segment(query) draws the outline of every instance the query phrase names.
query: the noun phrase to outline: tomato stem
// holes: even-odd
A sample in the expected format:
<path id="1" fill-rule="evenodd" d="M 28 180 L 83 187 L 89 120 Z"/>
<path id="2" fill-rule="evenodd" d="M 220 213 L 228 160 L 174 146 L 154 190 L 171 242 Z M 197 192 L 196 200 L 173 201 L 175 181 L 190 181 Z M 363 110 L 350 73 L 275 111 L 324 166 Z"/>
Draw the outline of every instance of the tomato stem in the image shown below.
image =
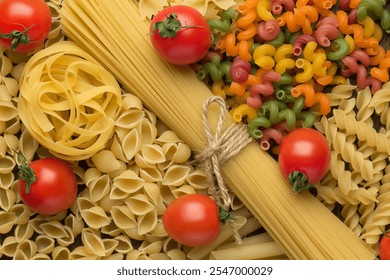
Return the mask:
<path id="1" fill-rule="evenodd" d="M 21 163 L 18 167 L 18 179 L 21 180 L 25 181 L 26 185 L 26 188 L 25 193 L 27 193 L 28 194 L 30 192 L 32 183 L 34 183 L 36 180 L 37 179 L 34 171 L 27 163 L 26 159 L 22 153 L 18 153 L 19 161 L 20 159 Z"/>
<path id="2" fill-rule="evenodd" d="M 222 224 L 224 224 L 229 220 L 236 220 L 236 217 L 232 216 L 228 211 L 223 209 L 222 207 L 218 207 L 219 216 L 219 220 L 220 220 Z"/>
<path id="3" fill-rule="evenodd" d="M 307 177 L 304 173 L 297 171 L 293 171 L 295 172 L 290 173 L 288 177 L 288 179 L 291 185 L 294 192 L 299 193 L 303 192 L 311 188 L 312 186 L 308 181 Z"/>
<path id="4" fill-rule="evenodd" d="M 187 28 L 202 28 L 202 26 L 182 26 L 180 20 L 177 20 L 177 15 L 173 13 L 170 14 L 170 15 L 165 18 L 167 19 L 163 21 L 159 21 L 153 24 L 152 31 L 152 35 L 156 33 L 157 29 L 158 30 L 158 34 L 163 38 L 167 38 L 168 37 L 172 38 L 176 37 L 178 32 L 182 29 Z"/>
<path id="5" fill-rule="evenodd" d="M 34 25 L 34 24 L 27 28 L 24 25 L 18 24 L 24 28 L 24 30 L 20 31 L 15 29 L 10 33 L 0 34 L 0 38 L 12 39 L 11 44 L 11 50 L 14 51 L 15 51 L 19 44 L 20 43 L 24 44 L 28 44 L 30 42 L 30 38 L 28 32 Z"/>

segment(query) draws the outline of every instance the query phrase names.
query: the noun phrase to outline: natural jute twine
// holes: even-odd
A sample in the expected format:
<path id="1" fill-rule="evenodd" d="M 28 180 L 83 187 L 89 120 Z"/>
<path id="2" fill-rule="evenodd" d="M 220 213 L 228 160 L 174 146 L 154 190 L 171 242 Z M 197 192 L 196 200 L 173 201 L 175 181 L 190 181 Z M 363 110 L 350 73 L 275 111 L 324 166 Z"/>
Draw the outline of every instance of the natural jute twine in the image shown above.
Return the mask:
<path id="1" fill-rule="evenodd" d="M 194 158 L 199 162 L 200 162 L 206 173 L 209 186 L 209 191 L 218 205 L 227 212 L 231 205 L 231 200 L 228 189 L 225 185 L 222 175 L 221 169 L 221 165 L 240 151 L 253 140 L 248 133 L 247 128 L 244 124 L 233 124 L 223 131 L 227 112 L 228 113 L 224 99 L 218 96 L 212 96 L 205 101 L 203 105 L 203 113 L 202 115 L 205 134 L 207 141 L 207 147 Z M 214 103 L 219 105 L 220 111 L 219 118 L 215 132 L 213 135 L 208 117 L 208 107 Z M 234 221 L 230 219 L 228 221 L 232 228 L 236 242 L 240 244 L 241 240 L 240 236 L 234 225 Z"/>

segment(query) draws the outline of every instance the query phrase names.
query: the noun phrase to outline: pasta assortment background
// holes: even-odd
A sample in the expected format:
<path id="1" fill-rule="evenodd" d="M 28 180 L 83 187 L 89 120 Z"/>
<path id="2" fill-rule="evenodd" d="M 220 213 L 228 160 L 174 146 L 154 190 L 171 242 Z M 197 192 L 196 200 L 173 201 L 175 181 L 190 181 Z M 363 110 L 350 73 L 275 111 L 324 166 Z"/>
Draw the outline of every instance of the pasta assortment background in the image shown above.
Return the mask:
<path id="1" fill-rule="evenodd" d="M 20 99 L 18 90 L 24 68 L 30 56 L 13 54 L 0 49 L 0 222 L 0 259 L 222 259 L 286 259 L 284 252 L 270 237 L 242 203 L 231 193 L 233 214 L 238 217 L 236 224 L 243 239 L 242 249 L 238 250 L 229 226 L 224 226 L 218 239 L 210 246 L 197 248 L 183 247 L 168 236 L 161 223 L 161 217 L 167 205 L 177 197 L 189 193 L 207 193 L 206 174 L 191 163 L 192 155 L 190 148 L 172 131 L 156 118 L 154 113 L 146 109 L 137 97 L 128 92 L 122 92 L 122 104 L 115 117 L 113 135 L 103 148 L 84 158 L 67 158 L 78 178 L 79 186 L 78 198 L 70 210 L 51 217 L 46 217 L 32 213 L 19 199 L 17 189 L 15 171 L 18 160 L 16 152 L 21 151 L 28 160 L 51 156 L 50 151 L 39 144 L 22 123 L 17 109 Z M 360 90 L 355 97 L 356 87 L 348 84 L 335 87 L 328 95 L 333 117 L 323 117 L 314 126 L 325 135 L 332 145 L 332 159 L 330 171 L 317 190 L 316 197 L 343 220 L 354 233 L 376 249 L 383 228 L 390 224 L 390 171 L 388 167 L 390 114 L 389 107 L 390 83 L 386 83 L 373 96 L 369 89 Z M 210 18 L 215 18 L 219 8 L 226 9 L 240 1 L 144 1 L 139 1 L 142 16 L 148 16 L 169 2 L 189 4 L 201 9 Z M 267 47 L 258 50 L 260 66 L 271 67 L 263 54 L 272 53 L 280 73 L 292 66 L 285 54 L 289 50 Z M 60 0 L 47 1 L 53 14 L 53 24 L 45 48 L 66 39 L 62 36 L 59 18 Z M 256 120 L 256 112 L 249 108 L 236 107 L 237 119 L 245 115 Z M 305 49 L 306 58 L 314 64 L 322 59 Z M 223 85 L 214 83 L 213 91 L 219 90 L 224 94 Z M 277 138 L 276 131 L 262 131 L 269 137 Z M 304 105 L 297 102 L 295 113 Z M 372 129 L 373 125 L 382 128 L 378 130 Z M 253 75 L 253 83 L 259 83 Z"/>

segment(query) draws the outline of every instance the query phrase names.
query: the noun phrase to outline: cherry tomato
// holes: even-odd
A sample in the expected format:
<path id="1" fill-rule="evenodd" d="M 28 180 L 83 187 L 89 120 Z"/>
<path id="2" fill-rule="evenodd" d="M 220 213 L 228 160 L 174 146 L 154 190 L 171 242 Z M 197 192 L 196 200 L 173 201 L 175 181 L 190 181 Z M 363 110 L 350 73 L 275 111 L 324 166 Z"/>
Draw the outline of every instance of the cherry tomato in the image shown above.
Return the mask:
<path id="1" fill-rule="evenodd" d="M 306 128 L 300 128 L 290 132 L 281 142 L 280 147 L 278 161 L 281 172 L 284 177 L 290 181 L 295 192 L 301 192 L 309 189 L 312 185 L 317 183 L 324 177 L 328 170 L 330 161 L 330 146 L 328 141 L 321 133 L 314 129 Z"/>
<path id="2" fill-rule="evenodd" d="M 156 14 L 152 19 L 150 26 L 150 36 L 152 44 L 159 55 L 168 62 L 178 65 L 182 65 L 195 63 L 205 56 L 211 45 L 211 34 L 209 26 L 203 15 L 195 9 L 189 6 L 177 5 L 165 9 Z"/>
<path id="3" fill-rule="evenodd" d="M 21 52 L 29 52 L 34 50 L 40 46 L 44 41 L 49 33 L 52 19 L 50 9 L 44 0 L 2 0 L 0 3 L 0 9 L 1 13 L 0 20 L 0 46 L 12 51 Z"/>
<path id="4" fill-rule="evenodd" d="M 220 232 L 220 223 L 218 207 L 214 201 L 206 195 L 198 194 L 189 194 L 180 197 L 173 201 L 167 208 L 162 218 L 163 225 L 169 235 L 175 240 L 182 244 L 194 247 L 206 245 L 214 241 Z"/>
<path id="5" fill-rule="evenodd" d="M 19 171 L 18 190 L 23 202 L 31 208 L 34 212 L 45 215 L 54 215 L 69 208 L 76 199 L 78 190 L 76 176 L 70 167 L 64 161 L 54 158 L 44 158 L 32 162 L 28 165 L 24 161 L 19 167 Z"/>
<path id="6" fill-rule="evenodd" d="M 379 247 L 379 258 L 382 260 L 390 260 L 390 236 L 388 232 L 385 232 L 381 239 Z"/>

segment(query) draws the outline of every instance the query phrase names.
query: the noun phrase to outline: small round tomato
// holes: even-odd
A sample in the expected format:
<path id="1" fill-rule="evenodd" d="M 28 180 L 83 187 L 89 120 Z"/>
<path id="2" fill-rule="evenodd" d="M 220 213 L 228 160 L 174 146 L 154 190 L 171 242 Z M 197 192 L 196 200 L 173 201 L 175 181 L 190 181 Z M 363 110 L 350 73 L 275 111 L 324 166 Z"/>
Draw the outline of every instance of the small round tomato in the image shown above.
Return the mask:
<path id="1" fill-rule="evenodd" d="M 22 159 L 22 163 L 19 167 L 19 171 L 18 190 L 23 202 L 31 208 L 34 212 L 45 215 L 54 215 L 69 208 L 76 199 L 78 190 L 76 176 L 70 167 L 64 161 L 54 158 L 44 158 L 32 162 L 28 165 Z"/>
<path id="2" fill-rule="evenodd" d="M 388 232 L 385 232 L 381 239 L 379 247 L 379 258 L 382 260 L 390 260 L 390 236 Z"/>
<path id="3" fill-rule="evenodd" d="M 208 24 L 202 13 L 191 7 L 182 5 L 179 5 L 166 8 L 155 15 L 152 19 L 150 26 L 150 38 L 153 46 L 160 57 L 173 64 L 179 65 L 183 65 L 195 63 L 205 56 L 211 45 L 211 32 Z"/>
<path id="4" fill-rule="evenodd" d="M 50 30 L 52 19 L 50 9 L 44 0 L 2 0 L 0 3 L 0 9 L 1 13 L 0 20 L 0 46 L 12 51 L 21 52 L 29 52 L 34 50 L 40 46 L 47 37 Z"/>
<path id="5" fill-rule="evenodd" d="M 295 192 L 301 192 L 309 189 L 312 185 L 317 183 L 324 177 L 328 170 L 330 162 L 330 146 L 328 141 L 321 133 L 314 129 L 306 128 L 299 128 L 288 133 L 281 143 L 279 152 L 278 161 L 281 172 L 284 177 L 290 181 Z"/>
<path id="6" fill-rule="evenodd" d="M 180 243 L 191 247 L 202 246 L 209 244 L 215 240 L 219 233 L 221 227 L 220 223 L 218 206 L 210 197 L 200 194 L 187 194 L 176 199 L 168 206 L 162 218 L 163 225 L 168 234 L 175 240 Z"/>

